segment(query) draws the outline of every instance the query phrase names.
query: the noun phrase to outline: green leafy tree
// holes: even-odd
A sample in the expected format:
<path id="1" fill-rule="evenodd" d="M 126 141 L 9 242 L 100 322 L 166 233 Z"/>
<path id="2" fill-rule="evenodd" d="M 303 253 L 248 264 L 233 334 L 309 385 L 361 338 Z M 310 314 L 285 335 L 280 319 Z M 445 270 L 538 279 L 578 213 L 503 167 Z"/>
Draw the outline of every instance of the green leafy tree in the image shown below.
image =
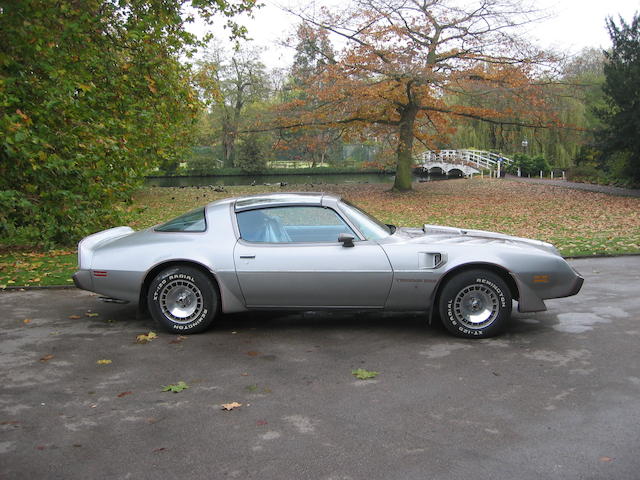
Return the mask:
<path id="1" fill-rule="evenodd" d="M 265 134 L 253 133 L 249 133 L 243 137 L 239 145 L 236 165 L 244 171 L 250 173 L 259 173 L 265 171 L 267 164 L 266 159 L 269 143 L 267 136 Z"/>
<path id="2" fill-rule="evenodd" d="M 520 173 L 524 176 L 537 176 L 542 171 L 544 175 L 550 172 L 551 168 L 548 162 L 543 155 L 529 155 L 521 153 L 516 153 L 513 157 L 513 161 L 507 168 L 508 173 L 516 174 L 520 169 Z"/>
<path id="3" fill-rule="evenodd" d="M 0 11 L 0 178 L 0 243 L 38 245 L 67 244 L 87 233 L 119 221 L 115 204 L 128 199 L 144 173 L 159 165 L 171 166 L 187 143 L 199 102 L 190 81 L 190 67 L 178 59 L 191 53 L 198 40 L 184 28 L 190 18 L 186 12 L 198 11 L 207 20 L 218 14 L 232 16 L 251 7 L 254 0 L 223 2 L 212 0 L 120 0 L 22 0 L 17 2 L 2 2 Z M 232 25 L 233 32 L 242 33 L 240 28 Z"/>
<path id="4" fill-rule="evenodd" d="M 238 49 L 229 58 L 221 48 L 214 46 L 210 50 L 207 60 L 200 63 L 196 77 L 203 98 L 210 107 L 209 119 L 211 128 L 216 132 L 214 139 L 220 141 L 223 153 L 224 167 L 230 168 L 236 166 L 236 145 L 239 139 L 240 131 L 249 127 L 251 122 L 251 117 L 246 114 L 250 106 L 265 99 L 269 95 L 268 80 L 264 66 L 258 59 L 258 51 L 245 48 Z"/>
<path id="5" fill-rule="evenodd" d="M 605 159 L 619 161 L 622 155 L 626 161 L 628 174 L 636 180 L 640 180 L 640 14 L 636 13 L 631 22 L 627 24 L 621 17 L 618 24 L 611 18 L 607 18 L 607 25 L 613 48 L 605 53 L 607 61 L 604 68 L 605 82 L 603 87 L 607 107 L 598 110 L 598 114 L 604 124 L 598 135 Z"/>

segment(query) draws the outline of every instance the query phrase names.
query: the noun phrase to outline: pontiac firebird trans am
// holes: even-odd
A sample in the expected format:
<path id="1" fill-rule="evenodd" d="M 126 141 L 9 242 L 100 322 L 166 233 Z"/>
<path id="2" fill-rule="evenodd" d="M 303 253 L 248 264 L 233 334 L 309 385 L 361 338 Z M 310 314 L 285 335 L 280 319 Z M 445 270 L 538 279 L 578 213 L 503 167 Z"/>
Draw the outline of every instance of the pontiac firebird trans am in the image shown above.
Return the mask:
<path id="1" fill-rule="evenodd" d="M 578 294 L 584 279 L 566 263 L 552 244 L 490 232 L 428 225 L 421 228 L 402 228 L 381 223 L 345 200 L 321 193 L 280 193 L 232 198 L 214 202 L 160 225 L 137 232 L 128 227 L 117 227 L 88 236 L 78 244 L 79 270 L 72 276 L 77 287 L 102 294 L 112 300 L 139 302 L 165 330 L 182 333 L 195 333 L 207 330 L 218 314 L 250 310 L 283 309 L 308 310 L 345 309 L 423 310 L 431 312 L 428 318 L 438 316 L 451 334 L 468 338 L 483 338 L 499 334 L 506 326 L 511 314 L 512 300 L 517 300 L 520 313 L 546 310 L 543 300 Z"/>

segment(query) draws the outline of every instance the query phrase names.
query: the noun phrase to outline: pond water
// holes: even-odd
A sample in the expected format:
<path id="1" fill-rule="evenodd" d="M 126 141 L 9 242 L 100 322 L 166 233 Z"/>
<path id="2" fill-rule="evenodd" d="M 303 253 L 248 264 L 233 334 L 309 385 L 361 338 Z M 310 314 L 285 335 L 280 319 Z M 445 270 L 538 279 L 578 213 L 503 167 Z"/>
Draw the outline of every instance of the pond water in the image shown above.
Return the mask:
<path id="1" fill-rule="evenodd" d="M 226 186 L 276 184 L 283 182 L 293 185 L 298 184 L 311 184 L 315 185 L 328 184 L 368 184 L 392 183 L 394 179 L 394 174 L 358 173 L 351 174 L 324 174 L 302 175 L 253 175 L 231 176 L 191 176 L 169 177 L 147 177 L 145 184 L 149 186 L 168 187 L 207 186 L 211 185 L 220 186 Z M 432 175 L 428 177 L 420 177 L 414 174 L 414 180 L 440 180 L 447 179 L 447 175 Z"/>

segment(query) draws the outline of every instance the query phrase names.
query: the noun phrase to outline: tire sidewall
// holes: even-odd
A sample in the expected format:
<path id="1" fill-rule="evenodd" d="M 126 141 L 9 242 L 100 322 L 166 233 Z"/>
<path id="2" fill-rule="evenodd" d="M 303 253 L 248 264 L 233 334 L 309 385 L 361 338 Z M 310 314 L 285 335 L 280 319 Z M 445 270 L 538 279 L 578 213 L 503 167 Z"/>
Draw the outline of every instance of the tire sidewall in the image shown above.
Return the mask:
<path id="1" fill-rule="evenodd" d="M 449 332 L 459 337 L 479 339 L 499 335 L 503 331 L 511 316 L 512 304 L 512 298 L 508 287 L 505 281 L 497 275 L 491 272 L 482 270 L 470 270 L 456 275 L 444 285 L 440 299 L 439 311 L 442 323 Z M 461 323 L 455 316 L 453 309 L 453 303 L 456 297 L 465 287 L 480 284 L 493 291 L 498 299 L 498 312 L 492 323 L 480 328 L 470 328 Z"/>
<path id="2" fill-rule="evenodd" d="M 160 327 L 167 331 L 182 334 L 198 333 L 204 331 L 210 326 L 218 312 L 219 303 L 217 290 L 209 278 L 199 270 L 189 266 L 177 266 L 162 271 L 153 279 L 149 286 L 147 297 L 148 308 L 152 317 Z M 188 280 L 196 285 L 202 295 L 203 311 L 189 323 L 178 323 L 167 317 L 163 312 L 159 302 L 159 296 L 165 286 L 170 282 L 179 279 Z"/>

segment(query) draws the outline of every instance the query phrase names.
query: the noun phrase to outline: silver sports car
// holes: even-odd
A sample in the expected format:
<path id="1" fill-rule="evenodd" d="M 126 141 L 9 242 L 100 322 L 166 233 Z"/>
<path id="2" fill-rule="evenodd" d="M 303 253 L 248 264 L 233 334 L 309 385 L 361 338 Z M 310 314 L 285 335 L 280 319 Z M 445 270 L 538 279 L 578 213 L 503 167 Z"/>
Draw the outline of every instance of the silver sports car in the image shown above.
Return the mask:
<path id="1" fill-rule="evenodd" d="M 422 310 L 431 312 L 428 318 L 439 317 L 447 329 L 458 337 L 477 338 L 488 337 L 502 332 L 511 316 L 512 300 L 517 300 L 519 312 L 545 311 L 544 300 L 578 294 L 584 279 L 566 263 L 552 244 L 490 232 L 429 225 L 418 228 L 404 228 L 383 224 L 352 204 L 335 196 L 318 193 L 284 193 L 241 197 L 217 201 L 157 226 L 137 232 L 128 227 L 113 228 L 85 237 L 78 246 L 79 270 L 72 276 L 77 287 L 102 294 L 107 298 L 140 303 L 165 330 L 182 333 L 204 332 L 219 314 L 249 310 L 282 309 L 310 310 L 342 309 Z"/>

